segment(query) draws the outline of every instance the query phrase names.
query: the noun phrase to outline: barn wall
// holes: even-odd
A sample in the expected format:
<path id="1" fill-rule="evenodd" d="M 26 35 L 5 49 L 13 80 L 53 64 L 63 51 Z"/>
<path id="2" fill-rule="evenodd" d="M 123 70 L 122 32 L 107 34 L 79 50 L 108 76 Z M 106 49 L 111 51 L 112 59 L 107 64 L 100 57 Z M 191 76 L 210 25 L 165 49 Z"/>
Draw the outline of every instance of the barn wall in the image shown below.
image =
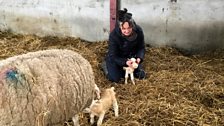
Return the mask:
<path id="1" fill-rule="evenodd" d="M 79 37 L 86 40 L 90 41 L 94 41 L 103 40 L 107 39 L 109 32 L 109 1 L 101 0 L 56 0 L 0 0 L 0 30 L 9 30 L 13 32 L 25 34 L 35 34 L 39 36 L 53 35 L 62 36 L 68 36 Z"/>
<path id="2" fill-rule="evenodd" d="M 224 47 L 224 1 L 222 0 L 176 0 L 176 2 L 171 2 L 171 0 L 126 0 L 121 2 L 122 7 L 127 7 L 131 11 L 133 11 L 136 22 L 140 24 L 144 29 L 147 42 L 151 44 L 156 46 L 167 45 L 171 45 L 190 50 L 194 51 L 199 50 L 204 50 L 217 48 Z"/>
<path id="3" fill-rule="evenodd" d="M 195 50 L 219 48 L 224 48 L 224 0 L 176 0 L 176 2 L 169 2 L 172 0 L 121 0 L 121 8 L 127 7 L 129 11 L 133 13 L 133 16 L 137 23 L 141 25 L 144 30 L 145 34 L 146 43 L 156 46 L 172 45 L 177 47 L 191 50 Z M 35 34 L 41 36 L 51 35 L 80 37 L 81 38 L 92 42 L 96 41 L 107 40 L 109 33 L 109 0 L 86 0 L 82 1 L 78 0 L 21 0 L 17 1 L 13 0 L 0 0 L 0 30 L 8 30 L 16 33 L 29 34 Z"/>

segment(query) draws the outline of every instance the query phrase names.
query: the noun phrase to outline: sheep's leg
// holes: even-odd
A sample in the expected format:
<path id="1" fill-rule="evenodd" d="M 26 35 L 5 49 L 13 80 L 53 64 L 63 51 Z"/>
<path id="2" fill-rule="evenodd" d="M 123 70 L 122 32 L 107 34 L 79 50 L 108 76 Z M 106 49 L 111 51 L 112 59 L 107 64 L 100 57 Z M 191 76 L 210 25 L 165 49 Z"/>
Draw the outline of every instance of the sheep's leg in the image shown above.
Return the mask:
<path id="1" fill-rule="evenodd" d="M 77 113 L 74 117 L 72 117 L 73 122 L 74 126 L 79 126 L 79 117 Z"/>
<path id="2" fill-rule="evenodd" d="M 102 123 L 104 118 L 105 112 L 104 110 L 99 116 L 98 123 L 97 121 L 97 126 L 100 126 Z"/>
<path id="3" fill-rule="evenodd" d="M 125 76 L 125 84 L 129 83 L 126 81 L 128 81 L 128 77 L 129 75 L 127 71 L 126 69 Z"/>
<path id="4" fill-rule="evenodd" d="M 134 76 L 134 74 L 132 72 L 130 75 L 132 83 L 135 85 Z"/>
<path id="5" fill-rule="evenodd" d="M 94 117 L 95 115 L 91 113 L 90 114 L 90 122 L 92 126 L 94 123 Z"/>
<path id="6" fill-rule="evenodd" d="M 113 108 L 115 113 L 115 117 L 118 117 L 118 104 L 116 99 L 114 99 L 113 102 Z"/>

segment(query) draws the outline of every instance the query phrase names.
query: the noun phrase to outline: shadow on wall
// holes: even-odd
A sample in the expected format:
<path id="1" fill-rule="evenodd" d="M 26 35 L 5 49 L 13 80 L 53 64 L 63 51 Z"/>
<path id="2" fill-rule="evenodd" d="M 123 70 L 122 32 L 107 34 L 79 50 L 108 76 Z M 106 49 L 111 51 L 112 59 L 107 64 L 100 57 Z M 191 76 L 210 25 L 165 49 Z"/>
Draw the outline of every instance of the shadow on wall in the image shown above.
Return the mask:
<path id="1" fill-rule="evenodd" d="M 146 42 L 151 45 L 156 46 L 170 46 L 174 47 L 183 52 L 189 54 L 198 53 L 200 52 L 218 49 L 224 49 L 224 22 L 212 21 L 214 22 L 201 22 L 193 24 L 194 23 L 184 23 L 180 22 L 176 23 L 177 22 L 166 24 L 158 25 L 158 24 L 154 26 L 147 24 L 143 24 L 144 27 L 142 28 L 146 31 L 145 34 Z"/>

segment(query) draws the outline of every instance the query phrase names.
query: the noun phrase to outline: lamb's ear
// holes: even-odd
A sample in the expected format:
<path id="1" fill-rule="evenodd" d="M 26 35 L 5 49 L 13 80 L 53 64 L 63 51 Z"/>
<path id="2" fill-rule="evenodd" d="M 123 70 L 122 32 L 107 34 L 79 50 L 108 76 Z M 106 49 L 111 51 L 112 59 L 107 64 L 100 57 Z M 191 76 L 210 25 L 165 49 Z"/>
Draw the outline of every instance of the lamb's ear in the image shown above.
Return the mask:
<path id="1" fill-rule="evenodd" d="M 134 62 L 138 59 L 135 58 L 131 58 L 130 60 Z"/>
<path id="2" fill-rule="evenodd" d="M 115 88 L 114 87 L 110 87 L 112 88 L 110 89 L 114 91 Z"/>

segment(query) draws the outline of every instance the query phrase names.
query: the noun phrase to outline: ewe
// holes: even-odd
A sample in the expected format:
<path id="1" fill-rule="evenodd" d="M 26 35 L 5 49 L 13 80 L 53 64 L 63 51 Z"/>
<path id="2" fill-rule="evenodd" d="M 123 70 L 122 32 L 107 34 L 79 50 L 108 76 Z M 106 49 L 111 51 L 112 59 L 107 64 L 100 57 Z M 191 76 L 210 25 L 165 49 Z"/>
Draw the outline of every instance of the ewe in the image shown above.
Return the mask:
<path id="1" fill-rule="evenodd" d="M 99 90 L 95 83 L 92 68 L 89 62 L 76 52 L 70 50 L 52 49 L 53 50 L 48 50 L 33 52 L 8 58 L 4 60 L 0 61 L 0 114 L 1 112 L 0 121 L 0 126 L 52 126 L 63 123 L 73 117 L 74 125 L 79 125 L 77 115 L 90 105 L 95 96 L 94 97 L 96 91 L 99 99 Z"/>

